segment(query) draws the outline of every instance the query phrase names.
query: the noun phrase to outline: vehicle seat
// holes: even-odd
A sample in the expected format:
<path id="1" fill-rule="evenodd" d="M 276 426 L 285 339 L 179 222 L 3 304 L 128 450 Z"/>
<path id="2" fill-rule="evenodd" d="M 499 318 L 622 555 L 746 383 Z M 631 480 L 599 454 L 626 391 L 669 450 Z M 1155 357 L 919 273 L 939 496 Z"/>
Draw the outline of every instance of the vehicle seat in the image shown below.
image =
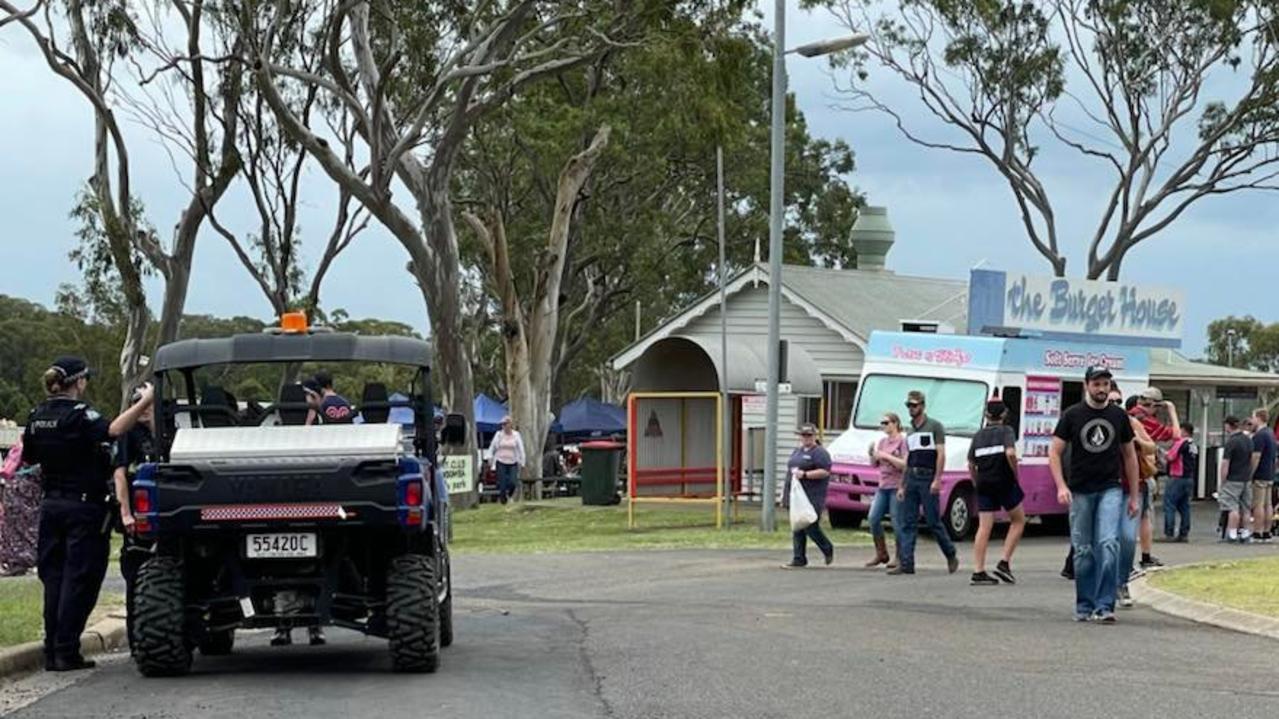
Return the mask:
<path id="1" fill-rule="evenodd" d="M 238 426 L 236 405 L 233 397 L 220 386 L 208 385 L 201 395 L 198 412 L 201 426 L 206 427 L 229 427 Z"/>
<path id="2" fill-rule="evenodd" d="M 363 388 L 361 399 L 360 411 L 364 424 L 382 424 L 388 421 L 390 412 L 389 395 L 385 384 L 379 383 L 366 383 Z"/>
<path id="3" fill-rule="evenodd" d="M 306 392 L 301 384 L 294 383 L 287 385 L 282 388 L 275 408 L 280 419 L 282 425 L 300 426 L 305 425 L 309 407 L 306 400 Z"/>

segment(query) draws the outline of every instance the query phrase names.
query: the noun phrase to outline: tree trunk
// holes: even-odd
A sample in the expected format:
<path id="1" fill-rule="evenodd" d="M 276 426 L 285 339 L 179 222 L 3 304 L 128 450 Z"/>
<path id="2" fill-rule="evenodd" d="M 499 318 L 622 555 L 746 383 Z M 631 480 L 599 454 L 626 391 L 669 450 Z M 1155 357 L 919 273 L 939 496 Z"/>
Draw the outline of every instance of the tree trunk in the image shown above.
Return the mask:
<path id="1" fill-rule="evenodd" d="M 408 247 L 412 256 L 411 268 L 422 291 L 427 306 L 435 357 L 434 373 L 441 388 L 440 402 L 447 412 L 464 415 L 468 430 L 464 450 L 471 456 L 476 456 L 477 443 L 473 402 L 474 397 L 471 365 L 462 321 L 460 263 L 451 203 L 448 194 L 448 174 L 444 173 L 443 181 L 435 185 L 441 190 L 418 193 L 418 204 L 427 243 L 435 256 L 431 258 L 424 247 Z M 478 491 L 461 503 L 468 506 L 478 502 Z"/>

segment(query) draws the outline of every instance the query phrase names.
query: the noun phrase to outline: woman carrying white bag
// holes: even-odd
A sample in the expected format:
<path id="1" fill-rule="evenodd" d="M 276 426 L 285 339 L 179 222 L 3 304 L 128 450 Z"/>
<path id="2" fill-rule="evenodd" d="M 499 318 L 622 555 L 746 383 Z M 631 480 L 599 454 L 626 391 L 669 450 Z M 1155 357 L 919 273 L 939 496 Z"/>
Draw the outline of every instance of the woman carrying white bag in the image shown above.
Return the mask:
<path id="1" fill-rule="evenodd" d="M 830 473 L 831 459 L 827 450 L 818 444 L 816 439 L 817 429 L 811 424 L 804 424 L 799 431 L 802 443 L 792 454 L 788 463 L 790 474 L 790 514 L 793 533 L 793 559 L 782 567 L 788 569 L 807 567 L 806 547 L 808 538 L 812 540 L 823 554 L 827 566 L 834 560 L 834 547 L 822 530 L 819 522 L 821 514 L 824 509 Z"/>

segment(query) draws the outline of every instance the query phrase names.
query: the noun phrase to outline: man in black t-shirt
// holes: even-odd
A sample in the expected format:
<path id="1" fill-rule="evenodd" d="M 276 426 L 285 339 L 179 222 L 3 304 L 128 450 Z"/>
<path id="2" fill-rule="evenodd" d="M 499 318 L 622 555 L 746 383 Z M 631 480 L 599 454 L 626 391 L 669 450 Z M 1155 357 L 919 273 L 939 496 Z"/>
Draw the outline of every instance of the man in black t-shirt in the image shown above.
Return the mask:
<path id="1" fill-rule="evenodd" d="M 1002 400 L 996 398 L 988 402 L 986 410 L 986 426 L 973 436 L 968 455 L 968 468 L 976 486 L 979 515 L 979 525 L 974 545 L 975 570 L 969 583 L 973 585 L 998 585 L 1001 580 L 1009 584 L 1016 583 L 1010 568 L 1011 559 L 1024 531 L 1026 519 L 1022 506 L 1024 495 L 1019 485 L 1017 471 L 1016 433 L 1005 422 L 1008 409 Z M 1001 509 L 1009 513 L 1011 525 L 1005 539 L 1002 557 L 991 577 L 985 570 L 986 553 L 996 514 Z"/>
<path id="2" fill-rule="evenodd" d="M 1130 490 L 1126 510 L 1132 518 L 1140 512 L 1139 478 L 1132 426 L 1124 410 L 1107 402 L 1113 374 L 1105 366 L 1091 366 L 1085 372 L 1086 399 L 1064 411 L 1055 429 L 1049 459 L 1060 503 L 1069 505 L 1076 588 L 1075 620 L 1080 622 L 1097 621 L 1112 625 L 1116 620 L 1114 614 L 1118 585 L 1120 515 L 1125 510 L 1120 481 L 1127 481 Z M 1070 481 L 1066 481 L 1062 460 L 1068 444 L 1071 450 Z"/>

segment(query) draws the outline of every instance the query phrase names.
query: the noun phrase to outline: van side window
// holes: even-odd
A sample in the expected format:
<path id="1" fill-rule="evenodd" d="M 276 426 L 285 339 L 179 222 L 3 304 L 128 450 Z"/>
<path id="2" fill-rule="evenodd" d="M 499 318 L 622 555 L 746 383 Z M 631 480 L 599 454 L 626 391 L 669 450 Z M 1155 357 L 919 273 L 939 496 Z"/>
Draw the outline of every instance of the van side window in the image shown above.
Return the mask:
<path id="1" fill-rule="evenodd" d="M 1022 405 L 1022 388 L 1015 386 L 1006 386 L 1002 389 L 1000 397 L 1008 408 L 1007 418 L 1006 423 L 1013 429 L 1015 437 L 1020 438 L 1020 425 L 1023 408 Z"/>
<path id="2" fill-rule="evenodd" d="M 1062 395 L 1060 407 L 1063 413 L 1068 408 L 1083 401 L 1084 392 L 1082 383 L 1077 381 L 1064 381 L 1062 384 Z"/>

